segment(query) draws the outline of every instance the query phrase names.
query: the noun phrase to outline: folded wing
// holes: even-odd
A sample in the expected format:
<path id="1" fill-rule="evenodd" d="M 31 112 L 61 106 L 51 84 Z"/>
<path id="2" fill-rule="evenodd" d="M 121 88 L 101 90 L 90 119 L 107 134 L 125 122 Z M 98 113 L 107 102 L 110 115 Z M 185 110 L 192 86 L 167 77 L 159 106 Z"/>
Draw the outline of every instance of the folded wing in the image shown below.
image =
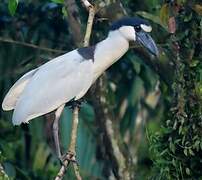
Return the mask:
<path id="1" fill-rule="evenodd" d="M 18 125 L 23 122 L 27 122 L 31 119 L 43 115 L 52 111 L 56 109 L 63 104 L 76 97 L 80 96 L 79 98 L 84 95 L 91 85 L 93 80 L 93 64 L 92 60 L 83 60 L 80 55 L 73 51 L 69 53 L 47 63 L 40 67 L 38 71 L 34 75 L 31 80 L 25 88 L 22 94 L 17 102 L 13 115 L 13 124 Z"/>
<path id="2" fill-rule="evenodd" d="M 23 91 L 26 86 L 35 73 L 36 73 L 37 69 L 33 69 L 35 70 L 32 70 L 28 72 L 24 75 L 11 87 L 9 91 L 6 95 L 3 101 L 2 105 L 2 109 L 6 111 L 8 111 L 14 109 L 16 105 L 16 103 Z"/>

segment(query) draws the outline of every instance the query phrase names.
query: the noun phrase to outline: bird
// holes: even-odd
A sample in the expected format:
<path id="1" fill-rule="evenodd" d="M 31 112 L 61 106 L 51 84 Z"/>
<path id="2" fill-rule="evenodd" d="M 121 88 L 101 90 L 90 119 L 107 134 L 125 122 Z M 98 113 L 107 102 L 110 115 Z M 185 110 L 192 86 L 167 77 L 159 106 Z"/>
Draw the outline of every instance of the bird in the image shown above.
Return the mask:
<path id="1" fill-rule="evenodd" d="M 159 52 L 156 44 L 150 35 L 152 28 L 149 22 L 139 17 L 125 17 L 116 21 L 110 26 L 108 36 L 103 40 L 92 46 L 77 48 L 63 55 L 57 57 L 23 75 L 10 89 L 3 100 L 2 107 L 4 111 L 14 110 L 13 112 L 12 121 L 14 125 L 19 125 L 22 123 L 26 123 L 35 118 L 46 114 L 55 110 L 55 121 L 53 124 L 54 134 L 54 138 L 56 146 L 57 155 L 61 157 L 60 147 L 58 141 L 58 120 L 66 103 L 70 102 L 72 100 L 77 101 L 84 96 L 92 85 L 101 75 L 101 74 L 122 57 L 129 49 L 129 42 L 133 41 L 141 44 L 151 55 L 158 56 Z"/>

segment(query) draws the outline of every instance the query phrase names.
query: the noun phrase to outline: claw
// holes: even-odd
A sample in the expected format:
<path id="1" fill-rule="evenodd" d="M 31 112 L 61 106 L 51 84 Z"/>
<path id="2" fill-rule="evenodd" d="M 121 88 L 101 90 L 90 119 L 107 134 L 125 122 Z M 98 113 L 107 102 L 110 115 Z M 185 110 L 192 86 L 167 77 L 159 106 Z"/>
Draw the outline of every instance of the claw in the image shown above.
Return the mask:
<path id="1" fill-rule="evenodd" d="M 78 166 L 78 163 L 73 152 L 68 151 L 68 152 L 64 154 L 60 157 L 59 158 L 61 165 L 65 166 L 64 162 L 67 161 L 74 163 L 76 163 Z"/>
<path id="2" fill-rule="evenodd" d="M 83 99 L 76 100 L 72 100 L 65 104 L 67 105 L 64 105 L 70 107 L 70 109 L 74 109 L 74 107 L 81 107 L 83 103 L 86 103 L 86 100 L 82 98 Z"/>

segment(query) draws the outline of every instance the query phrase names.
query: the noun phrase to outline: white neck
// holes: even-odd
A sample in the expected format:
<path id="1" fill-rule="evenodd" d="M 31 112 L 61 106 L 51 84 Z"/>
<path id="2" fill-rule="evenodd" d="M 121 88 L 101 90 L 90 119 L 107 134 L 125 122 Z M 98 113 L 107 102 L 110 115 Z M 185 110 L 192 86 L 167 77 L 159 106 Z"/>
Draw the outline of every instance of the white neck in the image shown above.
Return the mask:
<path id="1" fill-rule="evenodd" d="M 107 38 L 96 45 L 96 48 L 94 56 L 95 61 L 94 62 L 94 81 L 108 68 L 114 63 L 122 57 L 127 51 L 129 47 L 129 43 L 127 39 L 117 30 L 117 31 L 110 32 Z"/>

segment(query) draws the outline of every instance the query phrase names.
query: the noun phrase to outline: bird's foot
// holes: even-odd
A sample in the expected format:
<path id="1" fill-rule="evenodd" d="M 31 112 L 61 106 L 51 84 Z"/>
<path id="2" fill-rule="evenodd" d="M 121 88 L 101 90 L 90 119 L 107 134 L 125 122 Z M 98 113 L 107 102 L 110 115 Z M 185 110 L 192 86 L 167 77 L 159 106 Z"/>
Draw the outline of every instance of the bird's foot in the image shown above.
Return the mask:
<path id="1" fill-rule="evenodd" d="M 74 109 L 75 107 L 79 107 L 80 108 L 84 102 L 85 104 L 86 102 L 86 100 L 82 98 L 78 100 L 72 100 L 67 103 L 66 102 L 66 107 L 67 105 L 70 109 Z"/>
<path id="2" fill-rule="evenodd" d="M 67 163 L 65 163 L 67 160 L 68 163 L 73 162 L 71 163 L 76 163 L 78 166 L 78 163 L 75 156 L 75 153 L 74 153 L 70 151 L 69 151 L 60 157 L 59 158 L 61 165 L 66 166 L 67 166 Z"/>

